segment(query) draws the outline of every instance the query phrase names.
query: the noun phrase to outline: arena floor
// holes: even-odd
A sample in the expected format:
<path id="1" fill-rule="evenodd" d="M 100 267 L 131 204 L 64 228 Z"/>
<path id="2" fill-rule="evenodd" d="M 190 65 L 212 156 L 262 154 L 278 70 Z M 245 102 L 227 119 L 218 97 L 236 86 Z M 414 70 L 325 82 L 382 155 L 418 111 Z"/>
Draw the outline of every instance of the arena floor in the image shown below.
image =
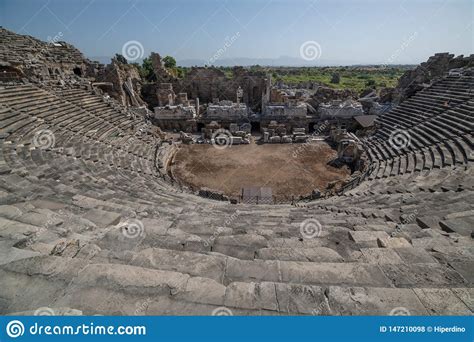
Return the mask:
<path id="1" fill-rule="evenodd" d="M 309 195 L 313 189 L 324 190 L 329 182 L 345 180 L 351 173 L 347 166 L 339 169 L 326 164 L 336 157 L 336 152 L 326 142 L 313 142 L 309 144 L 257 144 L 230 146 L 224 149 L 218 149 L 211 145 L 182 145 L 174 158 L 171 170 L 174 177 L 183 183 L 198 188 L 205 187 L 222 191 L 229 196 L 238 197 L 243 186 L 271 187 L 276 200 L 291 200 L 292 196 Z"/>

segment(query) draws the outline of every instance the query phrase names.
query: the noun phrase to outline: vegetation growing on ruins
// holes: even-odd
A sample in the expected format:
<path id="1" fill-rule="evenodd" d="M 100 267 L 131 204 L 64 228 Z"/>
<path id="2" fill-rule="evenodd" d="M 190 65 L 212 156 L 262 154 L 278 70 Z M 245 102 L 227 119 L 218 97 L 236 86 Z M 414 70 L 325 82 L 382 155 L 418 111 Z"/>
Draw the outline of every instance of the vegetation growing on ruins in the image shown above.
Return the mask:
<path id="1" fill-rule="evenodd" d="M 276 68 L 273 73 L 274 82 L 282 81 L 288 84 L 295 84 L 309 82 L 318 82 L 337 89 L 351 89 L 359 92 L 368 87 L 382 88 L 385 87 L 395 87 L 400 76 L 410 67 L 406 66 L 381 67 L 376 66 L 372 67 L 328 67 Z M 338 82 L 335 82 L 334 75 L 338 75 Z"/>
<path id="2" fill-rule="evenodd" d="M 149 57 L 145 58 L 144 58 L 141 65 L 139 63 L 135 63 L 133 64 L 138 70 L 140 75 L 144 80 L 151 81 L 154 74 L 151 60 Z"/>
<path id="3" fill-rule="evenodd" d="M 385 66 L 356 66 L 334 67 L 266 67 L 256 65 L 247 67 L 251 72 L 264 72 L 272 75 L 273 82 L 284 82 L 285 84 L 297 87 L 303 83 L 319 83 L 337 89 L 349 89 L 360 92 L 367 88 L 373 88 L 396 87 L 399 78 L 407 70 L 413 67 L 409 65 Z M 192 68 L 186 67 L 178 66 L 174 57 L 166 55 L 163 59 L 164 66 L 170 74 L 178 78 L 184 78 L 187 73 Z M 147 81 L 155 81 L 152 63 L 150 57 L 143 59 L 142 63 L 132 63 L 138 70 L 142 78 Z M 229 78 L 232 78 L 233 72 L 233 67 L 227 67 L 221 66 L 216 68 L 220 70 Z M 118 53 L 115 58 L 120 62 L 127 63 L 126 59 Z"/>
<path id="4" fill-rule="evenodd" d="M 115 59 L 119 62 L 123 64 L 128 64 L 128 62 L 126 58 L 121 54 L 116 53 L 115 55 Z"/>
<path id="5" fill-rule="evenodd" d="M 172 69 L 176 68 L 177 63 L 176 62 L 175 58 L 174 58 L 170 56 L 166 56 L 163 58 L 164 66 L 168 69 Z"/>
<path id="6" fill-rule="evenodd" d="M 374 88 L 395 87 L 400 77 L 404 72 L 413 66 L 358 66 L 336 67 L 271 67 L 253 66 L 249 67 L 250 71 L 258 72 L 261 71 L 272 74 L 273 82 L 283 81 L 286 84 L 294 86 L 304 83 L 312 83 L 310 82 L 320 83 L 333 88 L 340 89 L 351 89 L 360 92 L 368 87 Z M 232 77 L 232 67 L 219 67 L 229 78 Z"/>
<path id="7" fill-rule="evenodd" d="M 142 78 L 147 81 L 152 82 L 156 81 L 156 78 L 154 74 L 152 62 L 150 56 L 143 59 L 142 64 L 136 63 L 132 63 L 138 70 L 139 73 Z M 179 78 L 183 78 L 186 74 L 186 68 L 178 66 L 174 57 L 170 56 L 165 56 L 163 59 L 164 67 L 174 76 Z M 116 54 L 116 58 L 119 62 L 123 62 L 118 57 L 122 55 Z M 126 58 L 123 64 L 127 64 Z"/>

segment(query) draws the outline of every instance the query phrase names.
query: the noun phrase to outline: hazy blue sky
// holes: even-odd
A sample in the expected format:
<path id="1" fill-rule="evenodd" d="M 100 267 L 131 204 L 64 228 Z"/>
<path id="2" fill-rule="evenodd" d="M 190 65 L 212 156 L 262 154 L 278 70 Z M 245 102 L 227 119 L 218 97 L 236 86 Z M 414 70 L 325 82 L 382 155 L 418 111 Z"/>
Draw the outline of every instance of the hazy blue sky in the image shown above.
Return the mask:
<path id="1" fill-rule="evenodd" d="M 19 33 L 26 34 L 45 40 L 62 32 L 62 40 L 72 43 L 89 57 L 110 56 L 120 51 L 127 41 L 135 40 L 141 42 L 146 57 L 151 51 L 174 56 L 179 60 L 192 59 L 208 60 L 217 53 L 219 59 L 230 59 L 242 57 L 276 59 L 283 55 L 301 59 L 300 48 L 305 41 L 318 42 L 318 59 L 309 62 L 314 64 L 343 62 L 362 63 L 419 63 L 434 53 L 447 51 L 466 55 L 474 53 L 474 0 L 252 0 L 235 1 L 213 0 L 49 0 L 0 0 L 0 25 Z"/>

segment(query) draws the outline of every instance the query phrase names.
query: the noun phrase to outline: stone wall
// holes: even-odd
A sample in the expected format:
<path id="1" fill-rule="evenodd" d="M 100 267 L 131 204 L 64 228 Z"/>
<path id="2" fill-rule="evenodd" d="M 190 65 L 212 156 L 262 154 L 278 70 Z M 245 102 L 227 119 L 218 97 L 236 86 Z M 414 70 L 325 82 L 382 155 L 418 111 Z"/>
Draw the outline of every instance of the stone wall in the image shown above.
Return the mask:
<path id="1" fill-rule="evenodd" d="M 199 98 L 202 103 L 210 103 L 217 99 L 224 100 L 237 101 L 236 96 L 239 86 L 242 90 L 242 102 L 248 105 L 252 110 L 257 111 L 261 110 L 262 95 L 265 91 L 266 85 L 266 75 L 263 73 L 253 73 L 241 67 L 234 67 L 232 78 L 227 78 L 223 72 L 215 68 L 204 68 L 200 67 L 191 69 L 184 79 L 173 81 L 173 88 L 178 92 L 186 92 L 190 98 Z"/>
<path id="2" fill-rule="evenodd" d="M 244 119 L 247 119 L 248 115 L 248 109 L 246 105 L 241 103 L 240 104 L 234 103 L 231 101 L 221 101 L 216 104 L 209 104 L 206 112 L 203 119 L 209 120 L 226 121 L 230 121 L 237 122 Z"/>
<path id="3" fill-rule="evenodd" d="M 300 103 L 293 105 L 287 104 L 270 104 L 264 107 L 263 118 L 273 120 L 277 118 L 290 120 L 297 118 L 301 119 L 306 118 L 307 113 L 307 109 L 306 104 Z"/>
<path id="4" fill-rule="evenodd" d="M 125 106 L 146 106 L 146 104 L 141 97 L 141 91 L 142 81 L 137 69 L 135 66 L 121 63 L 114 58 L 111 63 L 107 65 L 105 69 L 99 72 L 96 78 L 98 82 L 107 82 L 113 85 L 112 89 L 107 89 L 107 93 L 121 104 Z"/>
<path id="5" fill-rule="evenodd" d="M 424 84 L 428 85 L 433 81 L 442 77 L 451 69 L 466 67 L 474 67 L 474 53 L 466 58 L 462 55 L 455 57 L 455 54 L 443 53 L 438 53 L 430 57 L 427 61 L 422 63 L 414 69 L 405 72 L 400 78 L 394 93 L 393 100 L 395 103 L 399 103 L 412 96 L 418 91 L 422 90 L 424 88 Z"/>
<path id="6" fill-rule="evenodd" d="M 321 86 L 316 89 L 316 91 L 308 102 L 311 106 L 317 109 L 320 104 L 329 102 L 333 100 L 340 100 L 357 99 L 358 97 L 356 92 L 349 89 L 335 89 L 327 87 Z"/>
<path id="7" fill-rule="evenodd" d="M 2 69 L 7 68 L 16 69 L 15 73 L 24 77 L 33 82 L 42 82 L 52 80 L 64 79 L 83 77 L 93 77 L 102 66 L 97 62 L 93 62 L 84 57 L 82 53 L 72 45 L 61 40 L 63 35 L 62 32 L 58 32 L 54 37 L 49 37 L 48 42 L 44 42 L 33 37 L 25 35 L 20 35 L 0 27 L 0 59 L 2 62 Z"/>
<path id="8" fill-rule="evenodd" d="M 155 107 L 154 112 L 155 110 L 155 119 L 160 120 L 183 120 L 194 119 L 196 116 L 196 112 L 194 107 L 190 106 L 185 106 L 179 105 L 176 106 Z"/>
<path id="9" fill-rule="evenodd" d="M 363 115 L 364 113 L 362 106 L 359 102 L 351 101 L 349 100 L 345 101 L 335 100 L 337 101 L 332 101 L 326 104 L 321 104 L 319 108 L 320 119 L 343 118 L 351 118 L 359 115 Z"/>

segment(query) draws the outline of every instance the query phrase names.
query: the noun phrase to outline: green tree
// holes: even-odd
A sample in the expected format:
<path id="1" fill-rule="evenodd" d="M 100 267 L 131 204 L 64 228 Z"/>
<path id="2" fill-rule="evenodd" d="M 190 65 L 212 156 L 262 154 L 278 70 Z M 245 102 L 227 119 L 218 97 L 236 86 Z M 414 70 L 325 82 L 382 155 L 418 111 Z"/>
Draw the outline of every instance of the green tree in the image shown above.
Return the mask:
<path id="1" fill-rule="evenodd" d="M 186 76 L 186 72 L 187 72 L 186 68 L 182 67 L 177 67 L 176 69 L 177 73 L 177 77 L 180 78 L 184 78 Z"/>
<path id="2" fill-rule="evenodd" d="M 150 80 L 153 78 L 154 74 L 152 63 L 150 58 L 148 57 L 144 59 L 143 60 L 141 67 L 139 67 L 139 73 L 142 78 L 146 80 Z"/>
<path id="3" fill-rule="evenodd" d="M 123 64 L 128 64 L 127 60 L 123 55 L 116 53 L 115 55 L 115 59 L 119 62 Z"/>
<path id="4" fill-rule="evenodd" d="M 174 69 L 176 66 L 177 65 L 176 62 L 175 58 L 174 58 L 170 56 L 166 56 L 163 58 L 164 66 L 169 69 Z"/>
<path id="5" fill-rule="evenodd" d="M 366 87 L 375 87 L 376 83 L 375 80 L 371 79 L 368 79 L 365 84 Z"/>

